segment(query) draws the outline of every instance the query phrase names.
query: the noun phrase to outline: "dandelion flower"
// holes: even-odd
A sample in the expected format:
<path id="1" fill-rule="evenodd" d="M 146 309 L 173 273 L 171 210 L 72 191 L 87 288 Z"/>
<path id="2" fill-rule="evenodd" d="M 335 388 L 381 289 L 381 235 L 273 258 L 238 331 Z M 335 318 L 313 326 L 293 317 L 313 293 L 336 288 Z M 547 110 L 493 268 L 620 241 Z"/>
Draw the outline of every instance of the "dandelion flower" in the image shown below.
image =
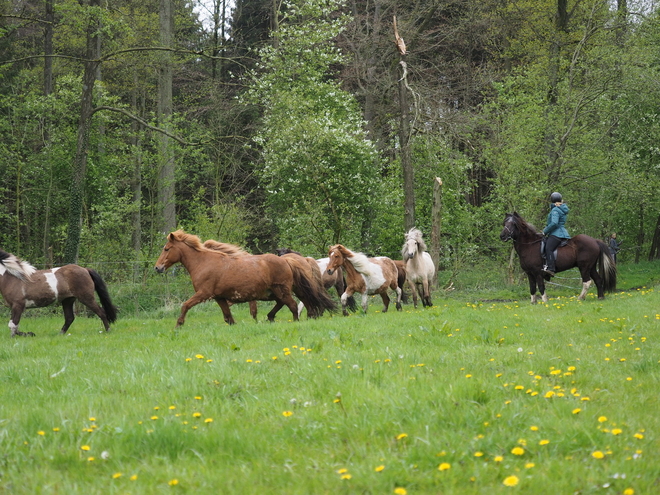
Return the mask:
<path id="1" fill-rule="evenodd" d="M 135 475 L 133 475 L 129 478 L 132 482 L 133 481 L 137 480 L 138 476 L 139 475 L 133 474 Z"/>
<path id="2" fill-rule="evenodd" d="M 195 412 L 191 415 L 195 418 L 197 418 L 201 417 L 201 413 L 199 412 Z"/>
<path id="3" fill-rule="evenodd" d="M 40 430 L 40 431 L 37 432 L 37 434 L 41 436 L 45 436 L 45 432 Z"/>
<path id="4" fill-rule="evenodd" d="M 602 459 L 606 456 L 605 455 L 602 451 L 596 450 L 598 451 L 594 451 L 591 455 L 596 459 Z"/>
<path id="5" fill-rule="evenodd" d="M 605 416 L 601 416 L 598 418 L 598 422 L 601 423 L 603 423 L 607 421 L 607 417 Z"/>
<path id="6" fill-rule="evenodd" d="M 494 462 L 502 462 L 503 460 L 503 456 L 498 455 L 499 456 L 495 456 L 493 459 Z"/>
<path id="7" fill-rule="evenodd" d="M 577 408 L 573 409 L 572 413 L 574 414 L 578 414 L 582 411 L 581 410 L 580 408 Z"/>
<path id="8" fill-rule="evenodd" d="M 352 475 L 348 473 L 344 474 L 341 477 L 342 480 L 350 480 L 352 477 Z"/>
<path id="9" fill-rule="evenodd" d="M 116 473 L 115 472 L 112 476 L 113 479 L 117 479 L 121 477 L 122 475 L 121 471 Z"/>
<path id="10" fill-rule="evenodd" d="M 633 488 L 628 488 L 623 491 L 623 495 L 634 495 L 635 492 Z"/>
<path id="11" fill-rule="evenodd" d="M 618 435 L 622 433 L 622 430 L 619 428 L 615 428 L 611 430 L 611 433 L 614 435 Z"/>
<path id="12" fill-rule="evenodd" d="M 293 415 L 293 412 L 291 411 L 283 411 L 283 413 L 282 413 L 284 417 L 289 417 Z"/>
<path id="13" fill-rule="evenodd" d="M 405 488 L 401 487 L 398 487 L 394 489 L 394 494 L 399 495 L 407 495 L 407 491 Z"/>
<path id="14" fill-rule="evenodd" d="M 445 471 L 450 469 L 451 468 L 451 464 L 446 462 L 442 462 L 438 467 L 438 470 L 441 471 Z"/>
<path id="15" fill-rule="evenodd" d="M 639 439 L 640 439 L 640 440 L 644 438 L 644 435 L 640 433 L 635 433 L 634 436 L 634 438 Z"/>
<path id="16" fill-rule="evenodd" d="M 337 472 L 337 474 L 343 474 L 348 472 L 348 469 L 346 468 L 341 468 L 335 472 Z"/>
<path id="17" fill-rule="evenodd" d="M 401 440 L 409 436 L 408 435 L 407 433 L 400 433 L 396 438 L 397 440 Z"/>
<path id="18" fill-rule="evenodd" d="M 511 487 L 515 486 L 519 483 L 519 479 L 516 475 L 512 475 L 507 477 L 503 480 L 503 485 Z"/>
<path id="19" fill-rule="evenodd" d="M 477 457 L 482 457 L 484 455 L 483 452 L 478 451 L 474 453 L 474 456 Z"/>
<path id="20" fill-rule="evenodd" d="M 179 484 L 179 483 L 178 479 L 173 479 L 168 482 L 168 484 L 171 486 L 175 486 Z"/>
<path id="21" fill-rule="evenodd" d="M 374 470 L 377 472 L 382 472 L 385 468 L 385 466 L 384 465 L 381 465 L 377 466 Z"/>
<path id="22" fill-rule="evenodd" d="M 535 465 L 533 462 L 529 462 L 525 464 L 525 467 L 526 469 L 530 469 L 536 466 Z"/>
<path id="23" fill-rule="evenodd" d="M 88 463 L 89 462 L 93 462 L 95 459 L 95 457 L 91 456 L 87 458 Z"/>
<path id="24" fill-rule="evenodd" d="M 211 418 L 207 418 L 203 421 L 208 424 L 208 423 L 212 423 L 213 421 L 213 419 Z"/>
<path id="25" fill-rule="evenodd" d="M 531 426 L 530 429 L 532 431 L 537 431 L 539 430 L 538 426 Z"/>
<path id="26" fill-rule="evenodd" d="M 539 441 L 539 445 L 542 446 L 546 445 L 550 443 L 550 441 L 546 439 L 543 439 Z"/>
<path id="27" fill-rule="evenodd" d="M 522 455 L 526 452 L 525 451 L 523 448 L 519 447 L 514 447 L 511 451 L 512 454 L 517 455 Z"/>
<path id="28" fill-rule="evenodd" d="M 54 432 L 59 432 L 60 430 L 60 428 L 56 427 L 55 427 L 51 430 Z"/>
<path id="29" fill-rule="evenodd" d="M 90 446 L 86 445 L 83 445 L 79 448 L 84 451 L 88 451 L 90 450 Z"/>
<path id="30" fill-rule="evenodd" d="M 202 359 L 205 357 L 201 354 L 197 354 L 194 356 L 198 359 Z"/>

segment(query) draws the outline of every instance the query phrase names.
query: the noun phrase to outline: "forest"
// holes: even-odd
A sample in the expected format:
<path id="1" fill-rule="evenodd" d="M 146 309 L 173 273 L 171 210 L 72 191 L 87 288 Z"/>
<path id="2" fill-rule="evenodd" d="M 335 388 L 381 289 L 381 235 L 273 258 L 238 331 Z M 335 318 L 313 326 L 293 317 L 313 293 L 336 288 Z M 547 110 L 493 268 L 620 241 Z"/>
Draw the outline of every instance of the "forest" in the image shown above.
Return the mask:
<path id="1" fill-rule="evenodd" d="M 202 238 L 238 244 L 254 254 L 286 247 L 320 258 L 334 242 L 371 255 L 399 256 L 404 233 L 414 225 L 435 241 L 440 269 L 459 270 L 487 259 L 508 262 L 512 247 L 497 238 L 506 212 L 516 211 L 542 229 L 551 192 L 560 191 L 570 208 L 567 228 L 572 235 L 583 233 L 605 240 L 615 231 L 623 243 L 619 261 L 636 262 L 660 258 L 660 22 L 655 3 L 624 0 L 422 0 L 402 3 L 391 0 L 111 0 L 0 0 L 0 247 L 42 267 L 74 262 L 131 262 L 151 268 L 169 232 L 180 227 Z"/>

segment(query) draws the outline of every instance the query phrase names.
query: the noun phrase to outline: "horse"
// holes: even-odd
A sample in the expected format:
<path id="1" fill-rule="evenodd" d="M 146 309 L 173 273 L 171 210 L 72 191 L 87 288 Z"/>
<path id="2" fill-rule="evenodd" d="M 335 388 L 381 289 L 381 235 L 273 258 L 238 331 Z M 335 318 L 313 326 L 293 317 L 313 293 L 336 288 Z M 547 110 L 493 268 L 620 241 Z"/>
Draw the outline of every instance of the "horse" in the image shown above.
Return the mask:
<path id="1" fill-rule="evenodd" d="M 294 321 L 298 321 L 297 305 L 291 294 L 295 292 L 313 314 L 318 314 L 326 309 L 325 302 L 315 286 L 314 279 L 309 277 L 299 263 L 284 259 L 272 254 L 254 255 L 237 252 L 233 254 L 204 247 L 199 238 L 182 230 L 178 230 L 167 235 L 167 241 L 155 265 L 156 272 L 162 273 L 175 263 L 180 263 L 188 270 L 196 294 L 183 303 L 176 327 L 183 326 L 188 311 L 197 304 L 213 299 L 221 307 L 225 322 L 231 325 L 235 323 L 228 304 L 260 300 L 274 300 L 278 303 L 268 314 L 268 321 L 274 321 L 276 314 L 285 304 L 292 313 Z"/>
<path id="2" fill-rule="evenodd" d="M 604 293 L 614 291 L 616 287 L 616 280 L 617 272 L 615 263 L 610 254 L 608 246 L 603 242 L 583 234 L 579 234 L 568 240 L 565 246 L 558 248 L 556 263 L 557 273 L 576 267 L 580 270 L 582 282 L 582 290 L 577 299 L 584 300 L 591 284 L 592 279 L 596 285 L 599 299 L 604 299 Z M 541 253 L 541 243 L 543 236 L 535 227 L 523 219 L 518 212 L 506 214 L 500 239 L 505 242 L 511 239 L 520 260 L 521 267 L 528 277 L 532 304 L 537 303 L 536 292 L 537 284 L 544 303 L 548 301 L 544 280 L 550 280 L 550 277 L 542 272 L 543 264 Z"/>
<path id="3" fill-rule="evenodd" d="M 110 328 L 110 323 L 116 322 L 117 312 L 111 301 L 105 282 L 96 271 L 72 264 L 46 270 L 37 270 L 32 265 L 10 253 L 0 250 L 0 292 L 11 311 L 9 326 L 12 336 L 35 336 L 34 332 L 22 332 L 18 330 L 21 317 L 26 308 L 45 307 L 57 302 L 62 304 L 65 321 L 60 333 L 65 334 L 74 320 L 74 303 L 77 299 L 96 314 L 101 320 L 107 332 Z M 99 306 L 94 296 L 95 290 L 98 294 L 102 306 Z"/>
<path id="4" fill-rule="evenodd" d="M 331 274 L 328 273 L 327 268 L 329 262 L 329 258 L 314 259 L 310 257 L 306 257 L 307 261 L 316 263 L 317 267 L 321 274 L 321 278 L 323 286 L 327 290 L 334 286 L 339 299 L 344 292 L 346 287 L 343 270 L 339 267 Z M 276 255 L 281 256 L 292 253 L 297 254 L 301 254 L 288 248 L 281 248 L 276 250 Z M 356 311 L 357 307 L 354 297 L 350 296 L 347 300 L 347 307 L 352 312 Z"/>
<path id="5" fill-rule="evenodd" d="M 415 228 L 411 228 L 405 236 L 405 240 L 401 252 L 403 260 L 405 263 L 406 277 L 412 292 L 414 307 L 417 308 L 418 291 L 421 287 L 422 302 L 423 306 L 432 306 L 430 291 L 430 285 L 435 274 L 435 266 L 424 242 L 422 232 Z"/>
<path id="6" fill-rule="evenodd" d="M 357 292 L 362 294 L 362 308 L 365 313 L 367 312 L 369 294 L 380 294 L 384 305 L 383 312 L 388 310 L 390 299 L 387 293 L 388 288 L 396 292 L 396 309 L 402 311 L 401 303 L 402 291 L 398 284 L 398 271 L 394 261 L 387 257 L 369 258 L 361 253 L 355 253 L 342 245 L 338 244 L 329 248 L 328 252 L 330 260 L 326 271 L 331 275 L 339 267 L 343 267 L 347 280 L 347 287 L 341 297 L 343 316 L 349 316 L 346 308 L 348 298 Z"/>

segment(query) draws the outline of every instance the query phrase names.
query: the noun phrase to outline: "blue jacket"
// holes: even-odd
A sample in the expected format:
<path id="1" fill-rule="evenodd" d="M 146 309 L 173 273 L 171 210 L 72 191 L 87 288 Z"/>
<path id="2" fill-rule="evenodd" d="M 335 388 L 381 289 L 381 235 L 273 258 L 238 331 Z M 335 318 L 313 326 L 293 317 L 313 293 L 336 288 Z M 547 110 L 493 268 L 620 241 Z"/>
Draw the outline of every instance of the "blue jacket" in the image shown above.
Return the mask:
<path id="1" fill-rule="evenodd" d="M 544 235 L 550 235 L 565 239 L 570 238 L 570 236 L 564 226 L 569 209 L 567 205 L 562 203 L 559 207 L 551 203 L 551 210 L 548 215 L 546 225 L 546 226 L 543 230 Z"/>

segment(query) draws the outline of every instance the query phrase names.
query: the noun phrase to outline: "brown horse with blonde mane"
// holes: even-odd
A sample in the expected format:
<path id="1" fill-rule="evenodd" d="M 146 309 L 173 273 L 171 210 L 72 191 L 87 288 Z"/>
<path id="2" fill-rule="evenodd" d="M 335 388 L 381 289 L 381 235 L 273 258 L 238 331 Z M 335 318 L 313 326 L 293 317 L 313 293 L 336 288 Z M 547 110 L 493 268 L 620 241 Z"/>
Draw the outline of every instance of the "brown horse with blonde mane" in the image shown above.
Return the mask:
<path id="1" fill-rule="evenodd" d="M 34 332 L 22 332 L 18 330 L 19 324 L 22 314 L 26 308 L 45 307 L 57 302 L 61 303 L 63 309 L 65 321 L 60 333 L 65 334 L 75 318 L 74 303 L 77 299 L 95 313 L 101 320 L 107 332 L 111 324 L 116 321 L 117 314 L 110 297 L 105 283 L 96 271 L 72 264 L 46 270 L 37 270 L 31 265 L 12 254 L 0 250 L 0 292 L 11 311 L 9 326 L 12 336 L 34 336 Z M 94 294 L 96 290 L 102 305 L 97 304 Z"/>
<path id="2" fill-rule="evenodd" d="M 346 303 L 348 298 L 358 291 L 362 296 L 362 309 L 366 313 L 368 306 L 368 294 L 380 294 L 384 305 L 383 312 L 388 310 L 390 299 L 387 293 L 388 288 L 396 292 L 396 304 L 397 310 L 402 310 L 401 304 L 402 290 L 398 285 L 399 272 L 393 260 L 386 257 L 369 258 L 361 253 L 356 253 L 340 244 L 329 247 L 329 256 L 330 260 L 327 270 L 330 275 L 339 267 L 343 267 L 347 280 L 347 288 L 341 297 L 343 313 L 347 317 Z"/>
<path id="3" fill-rule="evenodd" d="M 187 269 L 196 292 L 192 297 L 183 303 L 176 327 L 183 325 L 188 310 L 198 304 L 213 299 L 221 307 L 225 321 L 229 324 L 235 323 L 229 307 L 229 303 L 246 302 L 258 300 L 274 300 L 278 303 L 268 314 L 268 320 L 272 322 L 280 308 L 285 305 L 291 310 L 294 321 L 298 320 L 297 304 L 292 296 L 294 287 L 308 309 L 318 315 L 326 308 L 315 289 L 314 280 L 308 278 L 304 271 L 296 264 L 272 254 L 248 255 L 237 247 L 235 253 L 228 254 L 222 250 L 209 249 L 203 245 L 198 237 L 179 230 L 169 234 L 162 252 L 154 267 L 160 274 L 175 263 L 180 263 Z"/>

